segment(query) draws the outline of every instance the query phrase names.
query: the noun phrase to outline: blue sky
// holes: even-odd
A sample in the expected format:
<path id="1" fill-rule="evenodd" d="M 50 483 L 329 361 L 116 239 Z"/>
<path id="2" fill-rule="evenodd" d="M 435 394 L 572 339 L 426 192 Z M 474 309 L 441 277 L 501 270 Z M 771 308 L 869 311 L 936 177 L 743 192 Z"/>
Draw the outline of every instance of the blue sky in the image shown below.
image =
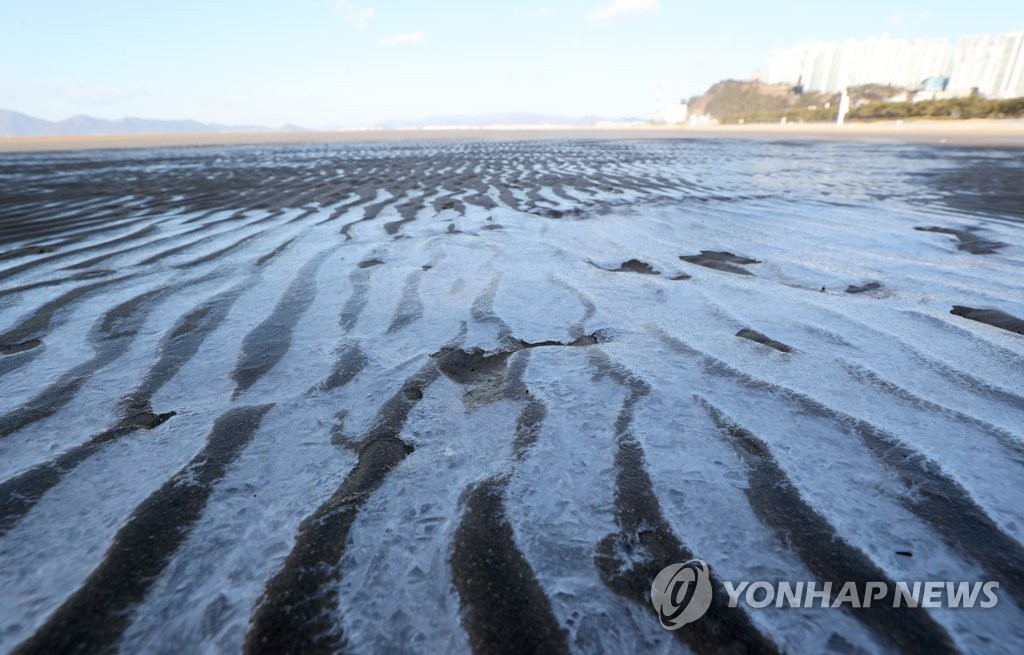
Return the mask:
<path id="1" fill-rule="evenodd" d="M 809 40 L 839 40 L 889 34 L 900 38 L 945 37 L 1024 30 L 1024 11 L 1019 2 L 954 2 L 854 0 L 787 2 L 764 0 L 596 0 L 536 1 L 266 0 L 0 0 L 0 107 L 54 120 L 81 113 L 102 117 L 189 118 L 235 124 L 279 125 L 288 122 L 314 127 L 355 127 L 386 119 L 418 118 L 432 115 L 519 111 L 569 115 L 651 116 L 657 87 L 667 99 L 695 95 L 722 78 L 748 78 L 778 48 Z"/>

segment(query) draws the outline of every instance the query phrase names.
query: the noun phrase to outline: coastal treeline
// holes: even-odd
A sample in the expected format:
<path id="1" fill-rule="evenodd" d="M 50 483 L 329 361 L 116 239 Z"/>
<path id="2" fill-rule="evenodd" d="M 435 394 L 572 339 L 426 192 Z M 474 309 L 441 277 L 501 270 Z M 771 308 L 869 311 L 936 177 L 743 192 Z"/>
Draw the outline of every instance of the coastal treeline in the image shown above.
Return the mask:
<path id="1" fill-rule="evenodd" d="M 1024 117 L 1024 98 L 1002 99 L 987 99 L 978 97 L 927 100 L 912 102 L 875 102 L 865 104 L 852 108 L 846 118 L 851 119 L 891 119 L 914 118 L 950 119 L 991 118 L 1017 118 Z"/>
<path id="2" fill-rule="evenodd" d="M 800 92 L 795 88 L 782 85 L 769 85 L 754 81 L 726 80 L 713 86 L 703 95 L 690 99 L 691 113 L 708 116 L 723 124 L 797 122 L 830 122 L 837 120 L 840 95 L 836 93 Z M 865 85 L 849 88 L 851 108 L 846 117 L 848 121 L 923 119 L 1024 118 L 1024 98 L 1004 99 L 989 99 L 979 96 L 908 101 L 889 101 L 893 97 L 905 96 L 910 92 L 895 87 L 878 85 Z"/>
<path id="3" fill-rule="evenodd" d="M 1023 118 L 1024 114 L 1024 98 L 1004 99 L 988 99 L 977 97 L 967 97 L 916 101 L 896 102 L 875 101 L 852 107 L 846 117 L 846 121 L 859 121 L 913 119 L 930 119 L 937 120 Z M 836 121 L 838 114 L 838 100 L 828 106 L 802 107 L 791 107 L 782 110 L 743 112 L 724 115 L 718 121 L 724 124 L 751 123 L 808 122 L 823 122 Z"/>

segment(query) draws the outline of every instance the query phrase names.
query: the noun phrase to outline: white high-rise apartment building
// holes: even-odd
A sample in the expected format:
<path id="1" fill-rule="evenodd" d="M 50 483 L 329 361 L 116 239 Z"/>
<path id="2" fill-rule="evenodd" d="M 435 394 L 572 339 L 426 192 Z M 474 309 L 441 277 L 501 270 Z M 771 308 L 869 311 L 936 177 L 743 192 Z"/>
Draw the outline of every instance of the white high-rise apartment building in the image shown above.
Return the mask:
<path id="1" fill-rule="evenodd" d="M 990 95 L 1003 98 L 1024 96 L 1024 32 L 1018 32 L 997 36 L 994 51 L 994 60 L 991 66 L 994 71 Z"/>
<path id="2" fill-rule="evenodd" d="M 761 76 L 768 83 L 796 84 L 799 80 L 807 91 L 836 92 L 847 86 L 866 84 L 882 84 L 916 89 L 926 78 L 949 77 L 949 91 L 965 95 L 975 88 L 984 96 L 995 98 L 1024 97 L 1024 31 L 995 36 L 974 36 L 961 38 L 955 48 L 944 39 L 920 39 L 911 41 L 883 36 L 858 41 L 850 40 L 843 43 L 804 43 L 776 52 Z"/>

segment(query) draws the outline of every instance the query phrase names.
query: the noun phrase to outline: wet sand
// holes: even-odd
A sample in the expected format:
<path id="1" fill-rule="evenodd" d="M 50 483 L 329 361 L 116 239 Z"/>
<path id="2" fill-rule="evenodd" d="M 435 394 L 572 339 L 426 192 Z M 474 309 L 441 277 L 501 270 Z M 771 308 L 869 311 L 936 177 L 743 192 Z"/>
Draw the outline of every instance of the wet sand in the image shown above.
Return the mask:
<path id="1" fill-rule="evenodd" d="M 302 652 L 978 652 L 993 643 L 1024 647 L 1024 435 L 1024 322 L 1017 278 L 1024 259 L 1024 163 L 1012 150 L 801 141 L 737 128 L 738 139 L 670 139 L 665 129 L 635 140 L 599 141 L 619 132 L 550 133 L 540 142 L 521 134 L 425 135 L 425 142 L 355 143 L 13 154 L 0 157 L 0 584 L 0 653 L 64 650 Z M 724 581 L 763 579 L 853 581 L 1000 580 L 999 607 L 972 612 L 728 608 Z M 695 557 L 709 563 L 716 605 L 705 617 L 677 632 L 664 632 L 647 595 L 660 568 Z"/>
<path id="2" fill-rule="evenodd" d="M 876 142 L 914 143 L 1024 148 L 1024 119 L 986 120 L 959 121 L 883 121 L 868 123 L 850 123 L 842 126 L 819 123 L 704 126 L 554 127 L 475 128 L 282 132 L 64 137 L 0 137 L 0 152 L 22 152 L 191 146 L 315 144 L 391 142 L 456 142 L 583 139 L 590 140 L 615 139 L 727 139 Z"/>

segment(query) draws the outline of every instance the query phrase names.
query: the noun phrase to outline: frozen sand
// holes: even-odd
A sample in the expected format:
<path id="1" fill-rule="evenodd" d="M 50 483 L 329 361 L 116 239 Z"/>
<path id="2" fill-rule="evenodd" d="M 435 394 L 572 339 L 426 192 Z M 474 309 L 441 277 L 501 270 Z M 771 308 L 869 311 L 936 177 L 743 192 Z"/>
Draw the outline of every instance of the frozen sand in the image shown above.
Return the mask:
<path id="1" fill-rule="evenodd" d="M 1005 316 L 1024 318 L 1021 162 L 1015 151 L 850 143 L 776 143 L 758 141 L 521 141 L 188 149 L 10 155 L 0 159 L 0 624 L 0 652 L 119 647 L 125 652 L 254 652 L 278 647 L 433 652 L 535 647 L 552 652 L 715 652 L 729 647 L 796 652 L 911 651 L 1019 652 L 1024 646 L 1024 516 L 1018 496 L 1024 482 L 1024 339 Z M 1000 604 L 991 610 L 924 609 L 897 613 L 810 609 L 719 610 L 676 634 L 664 631 L 643 596 L 659 567 L 693 556 L 707 560 L 717 580 L 999 580 Z"/>

